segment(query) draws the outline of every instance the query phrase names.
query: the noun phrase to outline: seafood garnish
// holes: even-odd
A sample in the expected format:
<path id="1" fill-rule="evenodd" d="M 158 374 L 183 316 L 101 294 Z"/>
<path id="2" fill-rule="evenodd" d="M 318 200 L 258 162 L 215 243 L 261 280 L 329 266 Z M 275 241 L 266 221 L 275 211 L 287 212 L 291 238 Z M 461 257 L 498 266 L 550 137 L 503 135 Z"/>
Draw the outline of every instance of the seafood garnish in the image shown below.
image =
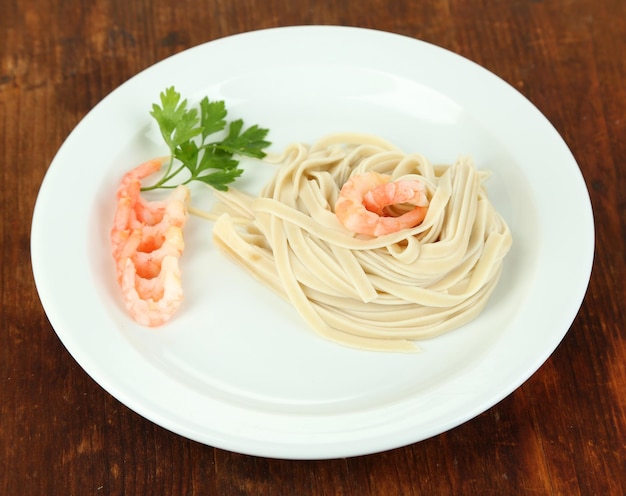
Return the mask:
<path id="1" fill-rule="evenodd" d="M 390 181 L 390 176 L 371 171 L 353 176 L 343 185 L 338 199 L 335 205 L 335 214 L 342 224 L 348 229 L 356 233 L 374 236 L 381 236 L 419 225 L 425 217 L 429 203 L 424 185 L 420 181 L 414 180 L 406 180 Z M 411 210 L 395 215 L 390 211 L 391 206 L 406 204 L 414 206 Z"/>
<path id="2" fill-rule="evenodd" d="M 117 281 L 121 288 L 126 308 L 138 324 L 152 327 L 161 325 L 170 320 L 181 304 L 183 297 L 179 260 L 184 250 L 183 227 L 187 219 L 187 204 L 190 192 L 186 186 L 180 184 L 164 201 L 147 201 L 141 195 L 141 181 L 153 173 L 159 171 L 162 165 L 162 159 L 154 159 L 140 165 L 125 175 L 117 192 L 117 208 L 111 233 L 111 242 L 112 254 L 116 264 Z"/>

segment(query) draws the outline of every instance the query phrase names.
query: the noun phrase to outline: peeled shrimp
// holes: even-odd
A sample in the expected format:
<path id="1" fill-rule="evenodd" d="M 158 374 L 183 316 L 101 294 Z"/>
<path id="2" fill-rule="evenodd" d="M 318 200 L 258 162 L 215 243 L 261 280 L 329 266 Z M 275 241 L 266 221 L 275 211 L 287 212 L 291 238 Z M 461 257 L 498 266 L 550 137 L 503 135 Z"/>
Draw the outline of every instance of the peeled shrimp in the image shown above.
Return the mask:
<path id="1" fill-rule="evenodd" d="M 179 260 L 185 247 L 182 230 L 187 218 L 188 189 L 184 186 L 177 187 L 165 201 L 146 201 L 140 194 L 142 179 L 159 170 L 162 164 L 161 159 L 154 159 L 144 163 L 127 173 L 123 179 L 117 193 L 117 208 L 111 233 L 111 244 L 113 257 L 116 263 L 117 281 L 121 288 L 127 310 L 138 323 L 148 326 L 158 326 L 168 321 L 180 306 L 183 296 L 180 274 Z"/>
<path id="2" fill-rule="evenodd" d="M 371 171 L 353 176 L 343 185 L 335 205 L 335 213 L 339 221 L 348 229 L 356 233 L 374 236 L 379 236 L 392 233 L 419 225 L 425 217 L 429 203 L 424 185 L 419 180 L 401 180 L 390 182 L 390 176 Z M 394 214 L 393 207 L 403 204 L 415 205 L 412 209 L 404 213 Z"/>

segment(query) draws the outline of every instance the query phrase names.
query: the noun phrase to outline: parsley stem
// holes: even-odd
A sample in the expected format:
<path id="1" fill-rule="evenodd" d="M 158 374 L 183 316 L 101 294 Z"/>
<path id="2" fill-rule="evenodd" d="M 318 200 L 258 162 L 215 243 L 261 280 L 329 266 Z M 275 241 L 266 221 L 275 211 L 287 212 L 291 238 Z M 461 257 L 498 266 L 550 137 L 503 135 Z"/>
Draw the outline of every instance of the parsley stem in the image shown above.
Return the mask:
<path id="1" fill-rule="evenodd" d="M 164 177 L 168 177 L 169 175 L 174 162 L 174 151 L 175 150 L 171 149 L 171 153 L 167 168 L 165 172 Z"/>
<path id="2" fill-rule="evenodd" d="M 159 181 L 154 184 L 150 186 L 141 187 L 141 191 L 150 191 L 155 190 L 160 188 L 171 189 L 175 188 L 175 185 L 166 185 L 167 181 L 168 182 L 184 169 L 184 165 L 180 165 L 175 171 L 170 173 L 174 160 L 175 159 L 171 158 L 168 165 L 167 169 L 163 176 Z M 189 180 L 188 181 L 182 184 L 186 184 Z"/>

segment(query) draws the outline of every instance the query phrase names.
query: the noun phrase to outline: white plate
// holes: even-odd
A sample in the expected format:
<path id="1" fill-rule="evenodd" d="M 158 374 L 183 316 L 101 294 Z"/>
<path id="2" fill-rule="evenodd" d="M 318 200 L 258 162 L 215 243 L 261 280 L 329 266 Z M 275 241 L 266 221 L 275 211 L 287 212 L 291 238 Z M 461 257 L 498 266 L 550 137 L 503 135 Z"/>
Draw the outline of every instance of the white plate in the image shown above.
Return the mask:
<path id="1" fill-rule="evenodd" d="M 481 413 L 512 392 L 540 367 L 565 335 L 581 304 L 590 275 L 594 242 L 593 219 L 587 190 L 574 158 L 556 131 L 533 105 L 499 78 L 468 60 L 430 44 L 397 35 L 361 29 L 337 27 L 292 27 L 253 32 L 214 41 L 175 55 L 142 72 L 111 93 L 84 118 L 61 147 L 42 184 L 34 213 L 32 231 L 32 264 L 39 294 L 53 328 L 76 361 L 107 391 L 141 415 L 174 432 L 206 444 L 248 454 L 295 459 L 334 458 L 376 452 L 416 442 L 445 431 Z M 473 323 L 436 339 L 421 342 L 421 354 L 392 354 L 357 351 L 326 342 L 305 326 L 291 307 L 217 252 L 211 244 L 211 224 L 193 217 L 186 230 L 187 249 L 183 264 L 186 301 L 171 323 L 157 330 L 137 327 L 122 309 L 107 239 L 114 208 L 114 193 L 123 173 L 146 159 L 165 152 L 148 137 L 152 118 L 147 114 L 161 91 L 172 84 L 193 102 L 203 96 L 225 100 L 232 117 L 269 127 L 274 151 L 293 141 L 311 142 L 330 132 L 348 130 L 379 134 L 410 152 L 422 152 L 434 162 L 451 162 L 460 154 L 471 154 L 480 167 L 494 171 L 488 185 L 491 199 L 510 225 L 515 240 L 498 287 L 485 312 Z M 256 192 L 267 175 L 265 165 L 250 166 L 239 186 Z"/>

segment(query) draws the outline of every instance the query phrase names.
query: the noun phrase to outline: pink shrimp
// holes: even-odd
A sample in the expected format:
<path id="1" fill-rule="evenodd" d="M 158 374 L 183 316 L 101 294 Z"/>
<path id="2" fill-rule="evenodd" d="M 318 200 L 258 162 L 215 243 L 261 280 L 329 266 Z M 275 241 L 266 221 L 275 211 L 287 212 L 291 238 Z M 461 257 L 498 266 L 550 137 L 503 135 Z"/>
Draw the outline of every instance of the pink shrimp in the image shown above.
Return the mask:
<path id="1" fill-rule="evenodd" d="M 183 299 L 183 295 L 178 258 L 171 256 L 165 256 L 162 262 L 160 274 L 154 279 L 144 279 L 137 276 L 135 266 L 131 259 L 126 259 L 125 269 L 122 275 L 122 291 L 128 311 L 139 324 L 152 327 L 161 325 L 169 320 L 178 309 Z"/>
<path id="2" fill-rule="evenodd" d="M 425 217 L 429 203 L 424 185 L 420 181 L 414 180 L 401 180 L 390 182 L 390 176 L 371 171 L 350 178 L 341 189 L 339 197 L 335 205 L 335 213 L 340 222 L 348 229 L 359 234 L 378 236 L 392 233 L 419 225 Z M 396 215 L 392 212 L 392 207 L 401 204 L 415 205 L 410 211 Z"/>
<path id="3" fill-rule="evenodd" d="M 121 288 L 127 310 L 138 323 L 148 326 L 156 326 L 167 322 L 178 309 L 182 301 L 182 288 L 180 278 L 179 259 L 184 249 L 184 243 L 182 230 L 187 218 L 186 204 L 190 193 L 185 186 L 180 186 L 164 201 L 147 201 L 140 195 L 142 179 L 159 170 L 162 164 L 161 159 L 154 159 L 144 163 L 127 173 L 124 177 L 117 193 L 118 202 L 111 235 L 112 254 L 116 264 L 117 279 Z"/>

